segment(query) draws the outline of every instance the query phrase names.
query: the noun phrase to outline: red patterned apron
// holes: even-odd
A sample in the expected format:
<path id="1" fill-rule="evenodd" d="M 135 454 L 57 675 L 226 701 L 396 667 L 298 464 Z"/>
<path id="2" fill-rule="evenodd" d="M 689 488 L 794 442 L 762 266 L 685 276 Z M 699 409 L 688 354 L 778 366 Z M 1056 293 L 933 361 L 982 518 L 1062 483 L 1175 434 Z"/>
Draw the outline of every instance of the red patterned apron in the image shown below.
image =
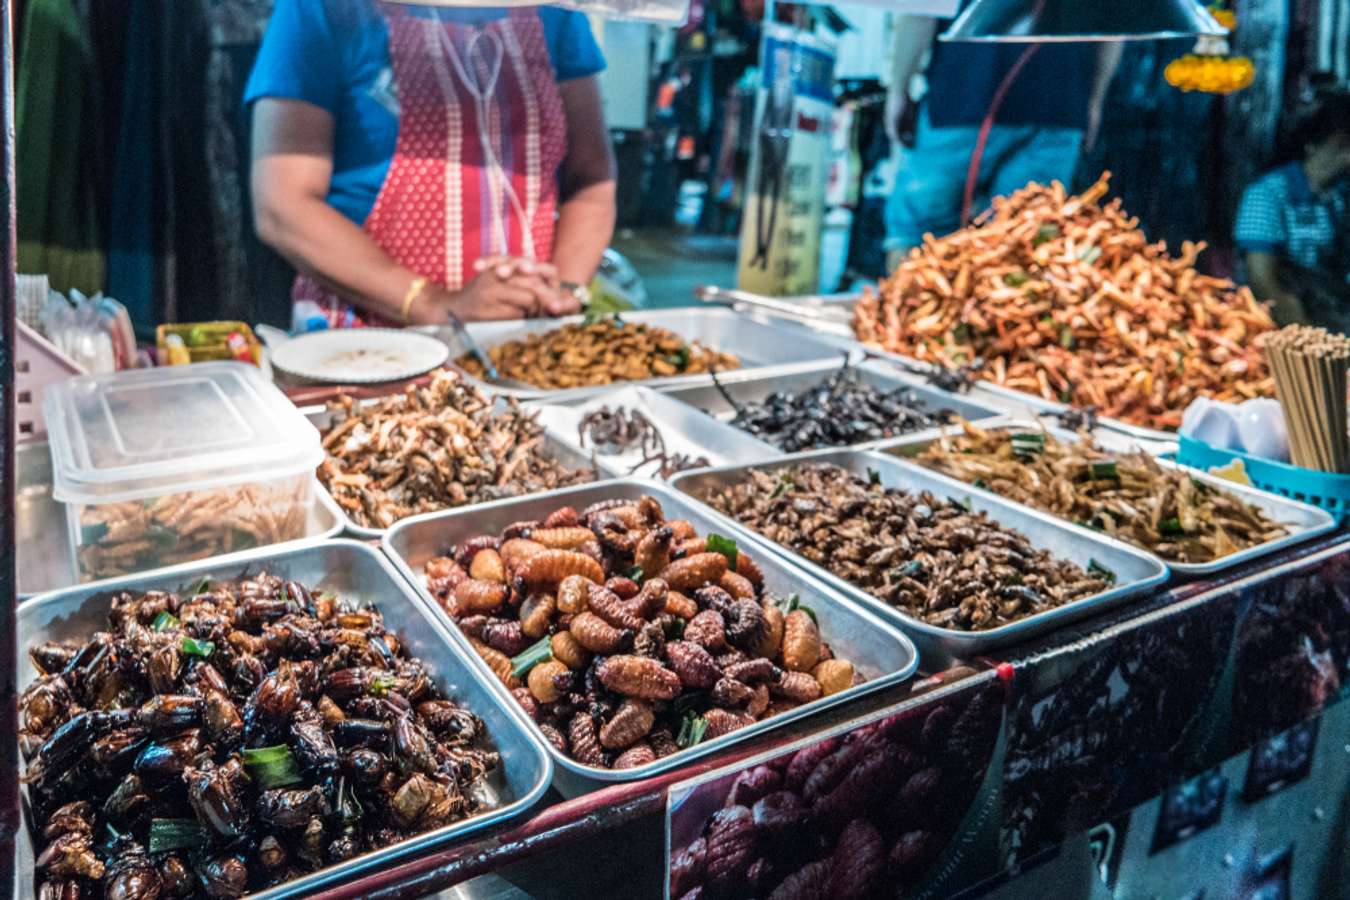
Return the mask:
<path id="1" fill-rule="evenodd" d="M 566 152 L 566 127 L 560 95 L 538 12 L 518 7 L 500 19 L 475 26 L 413 15 L 406 7 L 382 3 L 389 30 L 390 53 L 400 109 L 398 137 L 392 162 L 363 230 L 397 262 L 434 283 L 455 290 L 474 278 L 474 261 L 490 255 L 507 254 L 547 261 L 551 256 L 558 190 L 557 172 Z M 307 276 L 299 276 L 293 285 L 292 300 L 313 300 L 325 311 L 331 327 L 396 326 L 400 324 L 354 306 Z"/>

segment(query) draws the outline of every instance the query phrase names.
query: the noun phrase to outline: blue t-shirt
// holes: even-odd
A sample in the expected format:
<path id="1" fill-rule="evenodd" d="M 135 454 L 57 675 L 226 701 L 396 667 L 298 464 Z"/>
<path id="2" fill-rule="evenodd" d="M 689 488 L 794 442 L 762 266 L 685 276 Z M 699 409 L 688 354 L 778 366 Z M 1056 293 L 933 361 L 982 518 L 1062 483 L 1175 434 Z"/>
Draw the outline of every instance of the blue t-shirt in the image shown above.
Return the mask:
<path id="1" fill-rule="evenodd" d="M 997 124 L 1085 129 L 1098 49 L 1095 43 L 1045 42 L 1024 67 L 1009 90 L 994 120 Z M 935 41 L 927 73 L 929 89 L 926 99 L 930 121 L 934 127 L 980 125 L 998 86 L 1028 45 L 1018 43 Z M 939 34 L 946 29 L 947 22 L 938 25 Z"/>
<path id="2" fill-rule="evenodd" d="M 245 91 L 245 104 L 266 97 L 302 100 L 326 109 L 335 119 L 333 168 L 327 201 L 355 223 L 362 224 L 372 208 L 387 173 L 395 149 L 399 124 L 396 92 L 392 71 L 387 23 L 374 0 L 278 0 Z M 554 71 L 559 82 L 596 74 L 604 69 L 604 61 L 584 14 L 551 7 L 539 7 L 539 14 Z M 508 11 L 500 8 L 453 8 L 406 7 L 413 15 L 438 16 L 448 21 L 479 24 L 504 17 Z"/>
<path id="3" fill-rule="evenodd" d="M 1329 254 L 1334 253 L 1337 235 L 1348 221 L 1346 198 L 1338 189 L 1329 190 L 1320 195 L 1314 193 L 1301 163 L 1292 162 L 1271 171 L 1249 186 L 1242 195 L 1234 226 L 1234 237 L 1238 248 L 1244 252 L 1267 252 L 1279 255 L 1305 268 L 1316 269 L 1329 264 Z"/>

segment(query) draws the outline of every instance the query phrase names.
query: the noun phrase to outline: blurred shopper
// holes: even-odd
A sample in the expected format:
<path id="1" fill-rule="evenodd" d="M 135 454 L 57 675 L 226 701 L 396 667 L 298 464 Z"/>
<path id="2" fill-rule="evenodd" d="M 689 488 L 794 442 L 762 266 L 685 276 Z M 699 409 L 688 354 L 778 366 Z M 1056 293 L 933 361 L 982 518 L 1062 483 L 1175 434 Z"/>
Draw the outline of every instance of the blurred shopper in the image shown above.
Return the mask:
<path id="1" fill-rule="evenodd" d="M 1234 227 L 1234 239 L 1245 266 L 1247 279 L 1258 297 L 1272 301 L 1274 314 L 1281 323 L 1307 322 L 1350 333 L 1350 192 L 1350 94 L 1342 91 L 1323 95 L 1295 125 L 1289 138 L 1294 159 L 1267 172 L 1244 191 Z"/>
<path id="2" fill-rule="evenodd" d="M 905 252 L 921 243 L 924 233 L 945 234 L 959 227 L 967 171 L 978 133 L 1000 83 L 1027 45 L 935 41 L 935 36 L 946 24 L 929 17 L 905 16 L 897 22 L 893 73 L 887 101 L 886 126 L 893 145 L 900 148 L 895 188 L 887 205 L 887 248 L 892 267 Z M 1081 152 L 1094 144 L 1100 126 L 1103 100 L 1120 57 L 1120 44 L 1049 43 L 1040 47 L 1016 78 L 998 110 L 984 152 L 973 210 L 985 208 L 990 197 L 1007 194 L 1031 182 L 1071 182 Z M 927 58 L 927 92 L 917 104 L 910 99 L 909 86 Z"/>
<path id="3" fill-rule="evenodd" d="M 299 269 L 291 299 L 318 303 L 333 327 L 443 323 L 451 315 L 468 321 L 576 312 L 612 235 L 615 216 L 614 163 L 595 76 L 605 65 L 584 14 L 548 7 L 439 9 L 365 0 L 278 0 L 245 94 L 253 115 L 252 187 L 259 235 Z"/>

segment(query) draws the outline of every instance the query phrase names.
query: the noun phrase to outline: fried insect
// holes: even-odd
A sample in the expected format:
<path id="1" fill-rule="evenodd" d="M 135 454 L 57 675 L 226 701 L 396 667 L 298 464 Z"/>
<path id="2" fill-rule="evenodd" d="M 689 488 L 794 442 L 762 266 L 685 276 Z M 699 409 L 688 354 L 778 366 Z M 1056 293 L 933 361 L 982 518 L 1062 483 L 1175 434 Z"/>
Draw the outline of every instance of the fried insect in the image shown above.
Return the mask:
<path id="1" fill-rule="evenodd" d="M 821 642 L 818 628 L 808 613 L 799 609 L 790 612 L 785 616 L 782 649 L 784 665 L 787 669 L 797 672 L 809 672 L 817 664 L 820 654 Z"/>
<path id="2" fill-rule="evenodd" d="M 659 573 L 659 577 L 674 591 L 691 591 L 710 583 L 717 584 L 728 568 L 727 558 L 719 553 L 700 552 L 672 562 Z"/>
<path id="3" fill-rule="evenodd" d="M 626 696 L 655 701 L 670 700 L 679 695 L 683 689 L 678 676 L 655 660 L 631 655 L 615 655 L 604 658 L 597 667 L 598 678 L 609 689 Z"/>
<path id="4" fill-rule="evenodd" d="M 20 699 L 23 726 L 44 728 L 24 777 L 37 845 L 36 896 L 100 896 L 124 898 L 234 897 L 263 890 L 368 849 L 474 814 L 483 802 L 479 782 L 500 764 L 477 717 L 441 695 L 420 662 L 408 656 L 377 610 L 265 574 L 199 587 L 189 599 L 162 592 L 116 594 L 109 604 L 111 628 L 67 653 L 34 648 L 47 663 L 64 658 L 60 676 L 47 675 Z M 57 882 L 73 885 L 53 895 Z"/>
<path id="5" fill-rule="evenodd" d="M 532 588 L 556 586 L 564 579 L 573 575 L 579 575 L 593 582 L 602 582 L 604 578 L 604 571 L 598 562 L 585 554 L 563 550 L 547 550 L 527 559 L 517 568 L 517 576 Z"/>

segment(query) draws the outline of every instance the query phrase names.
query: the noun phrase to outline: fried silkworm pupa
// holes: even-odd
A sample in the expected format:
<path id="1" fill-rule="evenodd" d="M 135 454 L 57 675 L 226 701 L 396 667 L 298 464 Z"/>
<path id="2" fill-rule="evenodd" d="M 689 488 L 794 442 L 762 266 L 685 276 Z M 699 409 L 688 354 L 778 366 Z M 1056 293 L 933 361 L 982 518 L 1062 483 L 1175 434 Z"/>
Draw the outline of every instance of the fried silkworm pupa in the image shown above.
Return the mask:
<path id="1" fill-rule="evenodd" d="M 572 575 L 565 578 L 559 583 L 557 593 L 557 607 L 560 612 L 570 614 L 577 614 L 587 610 L 589 599 L 589 592 L 594 583 L 581 575 Z"/>
<path id="2" fill-rule="evenodd" d="M 718 707 L 714 707 L 706 711 L 703 717 L 707 723 L 704 740 L 711 740 L 754 723 L 755 719 L 745 712 L 736 712 Z"/>
<path id="3" fill-rule="evenodd" d="M 684 690 L 676 673 L 664 667 L 657 660 L 629 655 L 616 655 L 604 658 L 597 666 L 597 675 L 604 686 L 625 696 L 654 701 L 672 700 Z"/>
<path id="4" fill-rule="evenodd" d="M 588 605 L 590 610 L 615 628 L 631 630 L 635 632 L 641 629 L 646 623 L 644 618 L 629 610 L 618 595 L 607 587 L 594 584 L 589 591 Z"/>
<path id="5" fill-rule="evenodd" d="M 549 514 L 542 523 L 544 528 L 561 528 L 577 526 L 580 522 L 580 516 L 575 508 L 570 506 L 564 506 Z"/>
<path id="6" fill-rule="evenodd" d="M 525 561 L 548 550 L 543 545 L 528 539 L 513 538 L 504 541 L 498 552 L 508 572 L 515 573 Z"/>
<path id="7" fill-rule="evenodd" d="M 564 550 L 547 550 L 527 559 L 520 566 L 516 573 L 529 587 L 555 586 L 565 578 L 571 575 L 580 575 L 594 582 L 603 582 L 605 577 L 604 570 L 597 561 L 581 553 Z"/>
<path id="8" fill-rule="evenodd" d="M 589 660 L 588 652 L 580 644 L 570 631 L 560 631 L 551 636 L 550 642 L 552 655 L 555 659 L 561 662 L 570 669 L 576 671 L 584 669 Z"/>
<path id="9" fill-rule="evenodd" d="M 472 561 L 481 550 L 488 549 L 497 550 L 500 545 L 499 539 L 489 535 L 479 535 L 464 542 L 456 548 L 454 556 L 456 562 L 463 567 L 471 567 Z"/>
<path id="10" fill-rule="evenodd" d="M 799 672 L 809 672 L 820 661 L 821 643 L 818 627 L 806 611 L 798 609 L 790 611 L 785 617 L 783 642 L 781 650 L 784 668 Z"/>
<path id="11" fill-rule="evenodd" d="M 680 591 L 691 591 L 709 584 L 716 584 L 728 568 L 727 558 L 719 553 L 702 552 L 674 561 L 659 573 L 659 577 L 666 582 L 670 589 Z"/>
<path id="12" fill-rule="evenodd" d="M 500 608 L 506 600 L 508 589 L 505 584 L 479 580 L 471 578 L 460 583 L 454 588 L 453 597 L 460 615 L 471 615 L 475 613 L 491 613 Z"/>
<path id="13" fill-rule="evenodd" d="M 580 526 L 536 528 L 528 531 L 522 536 L 549 549 L 576 550 L 588 541 L 594 540 L 594 533 L 588 528 Z"/>
<path id="14" fill-rule="evenodd" d="M 811 675 L 805 672 L 797 671 L 784 672 L 780 680 L 769 687 L 772 695 L 782 697 L 797 703 L 806 703 L 817 699 L 823 696 L 823 689 L 819 682 Z"/>
<path id="15" fill-rule="evenodd" d="M 578 712 L 571 719 L 568 726 L 568 736 L 572 757 L 586 765 L 597 767 L 605 767 L 605 757 L 597 738 L 594 724 L 588 712 Z"/>
<path id="16" fill-rule="evenodd" d="M 629 698 L 624 700 L 612 718 L 602 726 L 599 732 L 599 741 L 602 747 L 611 750 L 624 750 L 646 736 L 650 731 L 655 721 L 655 715 L 650 705 L 640 700 Z"/>
<path id="17" fill-rule="evenodd" d="M 494 583 L 505 583 L 507 580 L 505 568 L 502 558 L 496 549 L 487 548 L 478 552 L 474 557 L 469 568 L 469 574 L 471 578 Z"/>
<path id="18" fill-rule="evenodd" d="M 812 670 L 811 674 L 820 685 L 826 696 L 834 694 L 853 686 L 855 673 L 852 664 L 848 661 L 837 659 L 831 659 L 820 662 Z"/>
<path id="19" fill-rule="evenodd" d="M 583 648 L 593 653 L 613 653 L 623 648 L 633 638 L 633 632 L 615 628 L 595 614 L 588 611 L 579 614 L 572 621 L 569 627 L 569 632 Z"/>
<path id="20" fill-rule="evenodd" d="M 469 639 L 473 648 L 486 663 L 496 677 L 509 688 L 519 687 L 519 681 L 512 674 L 512 666 L 511 659 L 501 652 L 474 639 Z"/>
<path id="21" fill-rule="evenodd" d="M 640 741 L 617 756 L 612 767 L 616 770 L 622 770 L 635 768 L 656 761 L 657 757 L 651 746 L 646 741 Z"/>

